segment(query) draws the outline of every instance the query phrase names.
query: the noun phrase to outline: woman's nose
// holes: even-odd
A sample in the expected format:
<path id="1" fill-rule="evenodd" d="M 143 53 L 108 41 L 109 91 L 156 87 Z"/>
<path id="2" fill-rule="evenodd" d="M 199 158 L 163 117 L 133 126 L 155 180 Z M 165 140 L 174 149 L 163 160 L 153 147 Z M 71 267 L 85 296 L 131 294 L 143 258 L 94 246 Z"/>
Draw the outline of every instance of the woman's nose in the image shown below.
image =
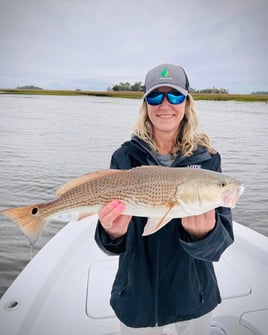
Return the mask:
<path id="1" fill-rule="evenodd" d="M 167 96 L 164 96 L 164 98 L 161 104 L 161 107 L 167 107 L 165 106 L 169 107 L 170 105 L 169 100 L 168 102 Z"/>

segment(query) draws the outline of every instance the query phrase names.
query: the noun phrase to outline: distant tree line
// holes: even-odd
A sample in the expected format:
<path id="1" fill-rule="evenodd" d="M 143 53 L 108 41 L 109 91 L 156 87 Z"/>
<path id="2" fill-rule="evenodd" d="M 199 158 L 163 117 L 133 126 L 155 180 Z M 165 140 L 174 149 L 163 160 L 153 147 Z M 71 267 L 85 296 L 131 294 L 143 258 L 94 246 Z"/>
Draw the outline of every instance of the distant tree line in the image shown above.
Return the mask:
<path id="1" fill-rule="evenodd" d="M 268 95 L 268 91 L 259 91 L 255 92 L 250 93 L 253 95 Z"/>
<path id="2" fill-rule="evenodd" d="M 144 91 L 144 84 L 143 86 L 141 81 L 132 84 L 128 82 L 120 82 L 120 83 L 115 85 L 111 88 L 108 88 L 108 91 L 131 91 L 140 92 Z M 190 90 L 191 93 L 207 93 L 227 94 L 229 93 L 227 89 L 219 88 L 221 89 L 217 88 L 213 87 L 214 88 L 210 88 L 199 90 L 192 88 Z"/>
<path id="3" fill-rule="evenodd" d="M 132 84 L 128 82 L 120 82 L 120 83 L 115 85 L 111 88 L 108 88 L 108 91 L 129 91 L 142 92 L 144 89 L 144 85 L 142 85 L 142 82 L 137 82 L 133 84 Z"/>
<path id="4" fill-rule="evenodd" d="M 42 90 L 42 88 L 34 86 L 35 85 L 27 85 L 25 86 L 15 88 L 17 89 L 21 89 L 36 90 Z"/>
<path id="5" fill-rule="evenodd" d="M 200 90 L 192 88 L 190 89 L 190 93 L 203 93 L 210 94 L 208 93 L 221 94 L 229 94 L 229 91 L 227 89 L 221 88 L 217 88 L 213 87 L 213 88 L 200 89 Z"/>

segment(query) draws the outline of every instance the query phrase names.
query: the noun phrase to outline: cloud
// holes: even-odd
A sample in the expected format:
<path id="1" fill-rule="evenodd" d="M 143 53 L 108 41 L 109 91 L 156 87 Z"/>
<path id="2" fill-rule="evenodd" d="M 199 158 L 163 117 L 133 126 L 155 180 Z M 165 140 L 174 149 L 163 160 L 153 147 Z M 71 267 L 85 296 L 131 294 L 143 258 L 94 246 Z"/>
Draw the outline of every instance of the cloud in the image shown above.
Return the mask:
<path id="1" fill-rule="evenodd" d="M 266 0 L 229 0 L 220 2 L 211 0 L 192 0 L 184 1 L 168 0 L 164 2 L 136 0 L 113 0 L 107 1 L 67 0 L 47 1 L 33 0 L 0 0 L 0 86 L 15 87 L 22 84 L 37 84 L 46 88 L 59 88 L 104 89 L 120 81 L 142 81 L 148 69 L 162 62 L 178 63 L 185 67 L 193 87 L 200 88 L 216 86 L 238 91 L 252 92 L 253 88 L 268 90 L 267 73 L 267 57 L 266 16 L 268 5 Z"/>

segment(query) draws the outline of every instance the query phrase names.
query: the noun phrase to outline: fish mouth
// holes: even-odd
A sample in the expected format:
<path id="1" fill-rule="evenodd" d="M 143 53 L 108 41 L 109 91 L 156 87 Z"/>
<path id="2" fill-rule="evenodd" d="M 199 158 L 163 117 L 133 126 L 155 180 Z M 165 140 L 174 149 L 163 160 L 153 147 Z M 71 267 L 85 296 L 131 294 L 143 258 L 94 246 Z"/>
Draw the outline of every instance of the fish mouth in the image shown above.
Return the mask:
<path id="1" fill-rule="evenodd" d="M 231 208 L 233 208 L 235 207 L 238 200 L 244 191 L 245 187 L 242 185 L 235 190 L 228 194 L 223 197 L 223 201 L 225 205 Z"/>

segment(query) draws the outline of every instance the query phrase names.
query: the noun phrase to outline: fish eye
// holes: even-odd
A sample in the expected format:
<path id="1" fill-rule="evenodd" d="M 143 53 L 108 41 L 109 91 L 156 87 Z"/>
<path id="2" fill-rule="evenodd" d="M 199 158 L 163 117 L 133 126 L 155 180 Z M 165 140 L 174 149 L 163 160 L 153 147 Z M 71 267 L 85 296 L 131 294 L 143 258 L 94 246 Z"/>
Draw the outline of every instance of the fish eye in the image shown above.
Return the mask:
<path id="1" fill-rule="evenodd" d="M 227 182 L 226 181 L 222 181 L 222 183 L 221 181 L 219 186 L 222 188 L 226 187 L 227 186 Z"/>
<path id="2" fill-rule="evenodd" d="M 38 213 L 38 209 L 39 208 L 35 207 L 33 208 L 32 209 L 32 215 L 37 215 Z"/>

